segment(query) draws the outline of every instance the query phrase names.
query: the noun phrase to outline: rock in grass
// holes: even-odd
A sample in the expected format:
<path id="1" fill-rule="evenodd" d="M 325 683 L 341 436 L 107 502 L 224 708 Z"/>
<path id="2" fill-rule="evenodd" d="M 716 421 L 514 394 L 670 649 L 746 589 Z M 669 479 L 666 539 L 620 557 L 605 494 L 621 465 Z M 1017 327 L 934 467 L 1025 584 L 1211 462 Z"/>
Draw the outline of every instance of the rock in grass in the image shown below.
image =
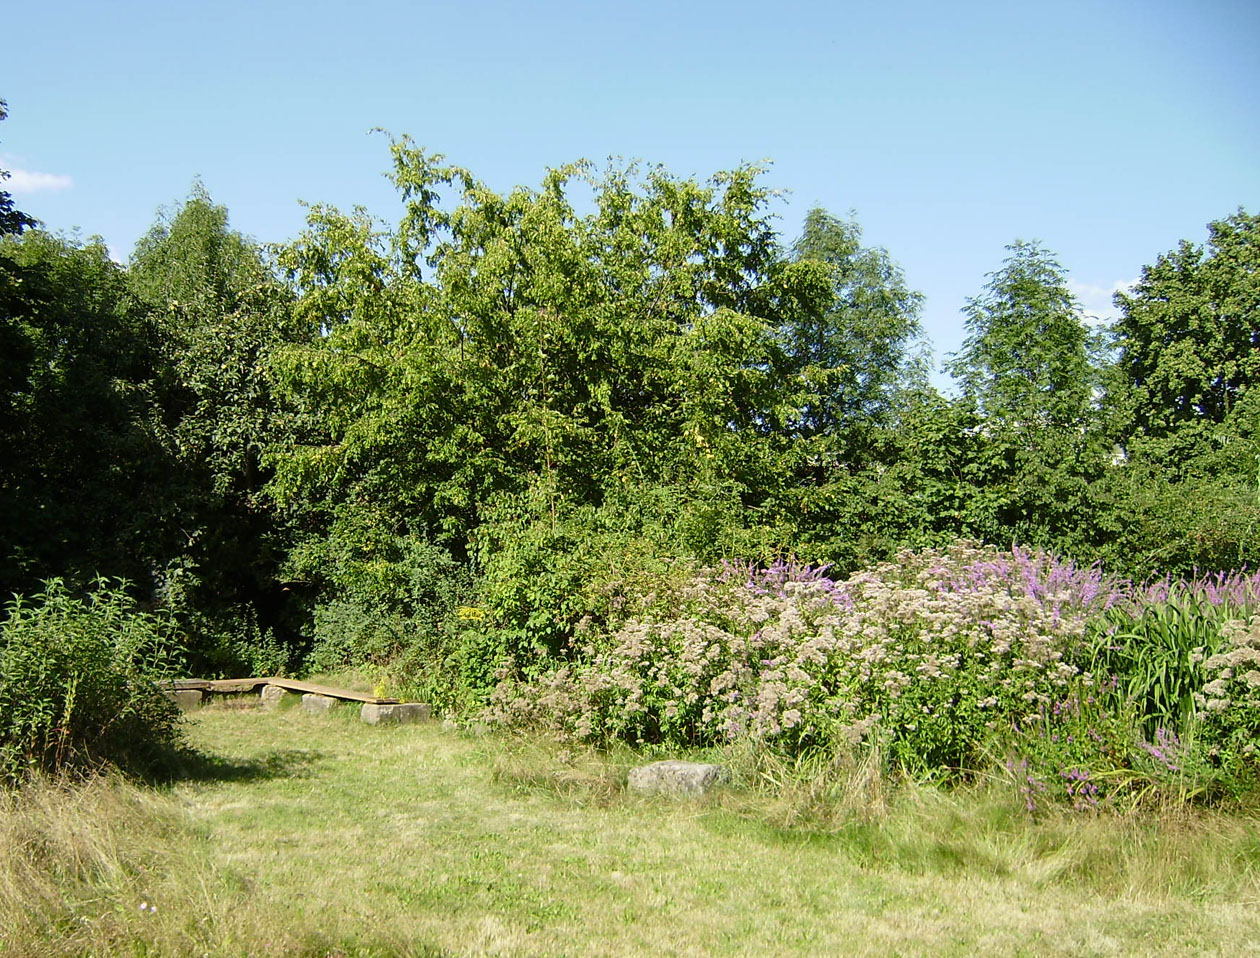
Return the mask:
<path id="1" fill-rule="evenodd" d="M 427 720 L 431 715 L 431 708 L 428 704 L 416 703 L 382 704 L 364 703 L 361 708 L 360 715 L 362 721 L 368 724 L 404 724 Z"/>
<path id="2" fill-rule="evenodd" d="M 700 795 L 729 780 L 729 772 L 723 766 L 677 760 L 664 760 L 633 769 L 629 773 L 627 786 L 632 790 L 643 792 L 682 795 Z"/>

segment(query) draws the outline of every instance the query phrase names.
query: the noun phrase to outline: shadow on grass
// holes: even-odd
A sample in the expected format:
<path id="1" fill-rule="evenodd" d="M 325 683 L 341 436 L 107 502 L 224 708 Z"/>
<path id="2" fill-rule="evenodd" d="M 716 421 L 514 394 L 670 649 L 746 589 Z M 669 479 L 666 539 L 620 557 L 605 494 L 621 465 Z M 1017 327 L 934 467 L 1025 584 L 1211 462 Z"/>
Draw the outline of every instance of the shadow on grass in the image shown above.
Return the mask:
<path id="1" fill-rule="evenodd" d="M 151 777 L 152 784 L 165 785 L 187 782 L 207 783 L 220 782 L 246 782 L 263 781 L 281 778 L 307 778 L 316 763 L 325 756 L 319 751 L 304 749 L 291 749 L 275 750 L 255 759 L 236 759 L 185 747 L 172 752 L 162 764 L 162 772 Z"/>

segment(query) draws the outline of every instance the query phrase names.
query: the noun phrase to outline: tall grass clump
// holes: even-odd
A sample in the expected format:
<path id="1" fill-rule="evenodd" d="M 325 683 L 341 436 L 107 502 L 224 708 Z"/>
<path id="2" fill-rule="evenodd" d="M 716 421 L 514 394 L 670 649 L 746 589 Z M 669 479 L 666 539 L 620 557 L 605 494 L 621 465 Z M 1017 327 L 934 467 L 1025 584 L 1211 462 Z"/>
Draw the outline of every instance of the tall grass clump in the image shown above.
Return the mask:
<path id="1" fill-rule="evenodd" d="M 1191 583 L 1135 586 L 1042 553 L 961 543 L 942 549 L 900 553 L 895 559 L 837 581 L 820 569 L 782 562 L 767 568 L 733 565 L 697 572 L 683 590 L 606 632 L 591 630 L 577 655 L 539 674 L 505 668 L 487 714 L 494 723 L 538 728 L 594 745 L 616 741 L 675 749 L 750 743 L 802 767 L 867 767 L 876 754 L 884 770 L 955 783 L 995 771 L 1019 792 L 1031 810 L 1053 800 L 1086 811 L 1107 800 L 1171 793 L 1185 798 L 1218 793 L 1244 771 L 1248 757 L 1239 743 L 1222 752 L 1227 714 L 1231 741 L 1244 742 L 1253 688 L 1220 658 L 1227 635 L 1238 635 L 1229 662 L 1251 655 L 1245 633 L 1226 624 L 1257 595 L 1255 576 L 1220 576 Z M 1229 711 L 1204 690 L 1209 681 L 1234 683 Z M 1204 721 L 1209 700 L 1217 718 Z"/>
<path id="2" fill-rule="evenodd" d="M 1111 698 L 1130 702 L 1139 715 L 1146 735 L 1155 736 L 1160 728 L 1186 732 L 1199 716 L 1195 697 L 1207 679 L 1202 663 L 1222 649 L 1229 623 L 1244 618 L 1260 606 L 1260 574 L 1234 572 L 1204 576 L 1188 581 L 1163 580 L 1136 586 L 1129 584 L 1112 588 L 1112 600 L 1091 619 L 1085 641 L 1073 652 L 1073 660 L 1081 669 L 1109 679 Z"/>
<path id="3" fill-rule="evenodd" d="M 158 880 L 175 866 L 175 849 L 166 846 L 182 835 L 173 803 L 153 790 L 136 788 L 116 774 L 71 783 L 40 777 L 29 778 L 21 788 L 0 792 L 0 954 L 87 954 L 112 951 L 107 945 L 120 935 L 141 901 L 153 900 Z"/>
<path id="4" fill-rule="evenodd" d="M 177 708 L 160 693 L 157 682 L 171 671 L 172 647 L 165 619 L 137 610 L 121 586 L 101 580 L 85 599 L 72 595 L 59 580 L 51 580 L 43 592 L 28 599 L 16 598 L 7 606 L 0 630 L 0 782 L 14 784 L 33 772 L 60 773 L 95 768 L 106 763 L 139 775 L 158 772 L 180 739 Z"/>

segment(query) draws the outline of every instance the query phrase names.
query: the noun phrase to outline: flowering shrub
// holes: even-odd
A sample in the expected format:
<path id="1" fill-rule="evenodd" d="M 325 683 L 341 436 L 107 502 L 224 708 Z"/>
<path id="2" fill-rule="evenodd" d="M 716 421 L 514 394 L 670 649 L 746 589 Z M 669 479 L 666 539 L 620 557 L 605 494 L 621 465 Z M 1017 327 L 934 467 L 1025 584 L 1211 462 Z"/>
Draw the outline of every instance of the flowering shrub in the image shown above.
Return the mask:
<path id="1" fill-rule="evenodd" d="M 820 571 L 783 562 L 764 570 L 734 565 L 698 574 L 677 612 L 660 620 L 645 615 L 587 643 L 584 655 L 532 681 L 518 680 L 506 669 L 488 712 L 492 721 L 544 727 L 580 739 L 707 745 L 751 737 L 784 751 L 857 744 L 878 736 L 892 760 L 916 770 L 974 768 L 991 734 L 1014 726 L 1065 695 L 1077 672 L 1063 661 L 1064 650 L 1083 635 L 1088 606 L 1101 600 L 1100 577 L 1042 557 L 960 543 L 948 549 L 908 553 L 839 582 Z"/>
<path id="2" fill-rule="evenodd" d="M 1233 620 L 1223 628 L 1224 648 L 1204 661 L 1203 669 L 1210 679 L 1196 696 L 1196 701 L 1202 711 L 1204 728 L 1214 759 L 1231 772 L 1251 777 L 1260 771 L 1260 614 L 1246 620 Z"/>
<path id="3" fill-rule="evenodd" d="M 611 740 L 699 747 L 749 740 L 788 756 L 878 743 L 878 754 L 910 772 L 953 775 L 1002 763 L 1031 810 L 1048 801 L 1084 811 L 1117 797 L 1217 795 L 1260 767 L 1260 615 L 1225 626 L 1260 600 L 1260 575 L 1239 573 L 1135 585 L 1043 554 L 958 543 L 947 549 L 911 552 L 839 581 L 820 569 L 783 562 L 767 568 L 729 564 L 672 580 L 636 604 L 637 612 L 604 630 L 579 622 L 580 654 L 531 677 L 509 665 L 502 671 L 486 717 L 501 724 L 532 726 L 596 744 Z"/>

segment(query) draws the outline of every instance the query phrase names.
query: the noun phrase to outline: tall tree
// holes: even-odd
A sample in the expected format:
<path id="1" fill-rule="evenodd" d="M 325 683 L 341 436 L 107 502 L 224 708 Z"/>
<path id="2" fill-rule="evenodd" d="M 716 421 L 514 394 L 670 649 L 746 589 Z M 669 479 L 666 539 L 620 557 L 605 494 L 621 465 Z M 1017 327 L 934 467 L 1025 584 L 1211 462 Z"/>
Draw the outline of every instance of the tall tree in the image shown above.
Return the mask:
<path id="1" fill-rule="evenodd" d="M 1141 279 L 1131 292 L 1115 297 L 1122 314 L 1116 325 L 1117 358 L 1110 393 L 1116 397 L 1118 437 L 1128 455 L 1110 476 L 1115 498 L 1123 517 L 1112 548 L 1140 574 L 1173 572 L 1255 565 L 1260 555 L 1260 216 L 1241 211 L 1209 224 L 1206 244 L 1184 242 L 1143 269 Z"/>
<path id="2" fill-rule="evenodd" d="M 1015 542 L 1063 550 L 1079 557 L 1087 546 L 1092 484 L 1106 467 L 1105 444 L 1097 423 L 1101 335 L 1089 329 L 1067 284 L 1065 271 L 1039 243 L 1016 241 L 1000 269 L 991 274 L 982 294 L 969 300 L 964 310 L 968 335 L 961 350 L 946 367 L 962 385 L 962 400 L 980 414 L 971 450 L 970 532 L 992 542 Z"/>
<path id="3" fill-rule="evenodd" d="M 503 627 L 521 649 L 555 649 L 578 617 L 566 615 L 573 594 L 555 583 L 570 546 L 612 531 L 652 529 L 674 550 L 714 558 L 730 550 L 773 491 L 794 481 L 784 449 L 793 439 L 782 425 L 797 415 L 799 388 L 783 374 L 777 330 L 786 307 L 817 311 L 833 299 L 827 268 L 789 269 L 765 208 L 769 196 L 750 167 L 698 182 L 657 169 L 614 168 L 601 175 L 578 163 L 547 172 L 540 186 L 500 193 L 404 140 L 394 144 L 394 178 L 404 199 L 402 222 L 388 233 L 364 215 L 315 208 L 306 233 L 282 254 L 302 317 L 325 335 L 277 354 L 277 375 L 292 399 L 320 412 L 323 432 L 276 451 L 274 493 L 285 502 L 322 504 L 328 523 L 323 544 L 316 535 L 296 558 L 331 575 L 328 597 L 404 612 L 413 601 L 403 588 L 418 542 L 436 543 L 477 565 Z M 575 208 L 574 188 L 591 196 L 589 213 Z M 824 278 L 816 287 L 803 282 L 812 273 Z"/>
<path id="4" fill-rule="evenodd" d="M 1122 312 L 1116 327 L 1119 372 L 1127 395 L 1131 431 L 1150 437 L 1168 436 L 1185 428 L 1198 435 L 1222 425 L 1237 411 L 1245 393 L 1260 383 L 1260 216 L 1242 211 L 1208 225 L 1209 239 L 1203 246 L 1186 241 L 1142 270 L 1142 277 L 1130 293 L 1117 294 L 1116 303 Z"/>
<path id="5" fill-rule="evenodd" d="M 0 592 L 26 591 L 43 578 L 59 576 L 81 585 L 96 575 L 125 576 L 143 586 L 163 560 L 172 468 L 169 438 L 162 417 L 162 356 L 156 331 L 129 297 L 124 273 L 99 241 L 82 246 L 30 229 L 21 236 L 0 239 L 0 272 L 21 282 L 5 289 L 0 324 L 9 343 L 4 360 L 5 379 L 0 417 L 0 497 Z"/>
<path id="6" fill-rule="evenodd" d="M 11 194 L 7 191 L 0 189 L 0 236 L 5 235 L 20 234 L 26 229 L 36 226 L 36 221 L 31 217 L 15 208 Z M 0 98 L 0 121 L 6 120 L 8 113 L 7 102 Z M 0 168 L 0 184 L 9 179 L 10 175 L 8 171 Z"/>
<path id="7" fill-rule="evenodd" d="M 889 411 L 897 391 L 917 382 L 924 370 L 916 349 L 922 333 L 919 317 L 923 296 L 909 289 L 901 271 L 882 248 L 863 246 L 861 228 L 855 219 L 841 220 L 816 207 L 807 213 L 802 233 L 792 247 L 793 262 L 821 269 L 813 279 L 824 286 L 826 295 L 814 297 L 815 307 L 787 312 L 780 330 L 790 372 L 807 376 L 818 385 L 819 397 L 806 408 L 803 425 L 810 432 L 828 432 L 874 421 Z"/>
<path id="8" fill-rule="evenodd" d="M 288 547 L 285 522 L 263 491 L 271 471 L 262 464 L 263 451 L 293 428 L 292 413 L 275 398 L 267 373 L 269 353 L 278 346 L 307 338 L 292 317 L 288 292 L 270 270 L 256 244 L 229 227 L 228 213 L 198 182 L 183 205 L 163 213 L 135 247 L 129 269 L 129 284 L 163 337 L 171 387 L 167 413 L 176 442 L 182 487 L 177 504 L 183 539 L 166 566 L 167 588 L 195 621 L 190 620 L 202 651 L 229 633 L 245 637 L 246 646 L 267 632 L 295 641 L 298 627 L 286 610 L 296 596 L 278 578 Z"/>
<path id="9" fill-rule="evenodd" d="M 534 480 L 555 487 L 557 500 L 596 505 L 626 482 L 689 485 L 703 476 L 724 475 L 743 485 L 758 483 L 767 456 L 749 450 L 764 442 L 772 377 L 764 284 L 780 254 L 762 208 L 768 196 L 747 168 L 703 185 L 653 169 L 639 183 L 628 169 L 593 177 L 581 164 L 549 172 L 540 190 L 519 188 L 504 196 L 403 141 L 395 145 L 395 176 L 407 206 L 398 231 L 381 235 L 366 219 L 317 208 L 308 231 L 283 257 L 299 293 L 297 310 L 328 335 L 282 356 L 280 374 L 292 393 L 327 410 L 324 442 L 297 444 L 279 462 L 276 490 L 306 493 L 330 479 L 360 488 L 353 500 L 386 504 L 400 526 L 430 529 L 457 544 L 480 522 L 481 511 L 497 493 L 517 493 Z M 580 217 L 566 194 L 575 178 L 594 189 L 595 210 Z M 452 211 L 441 206 L 442 191 L 453 185 L 460 201 Z"/>
<path id="10" fill-rule="evenodd" d="M 964 310 L 968 335 L 960 352 L 946 367 L 958 380 L 966 397 L 975 402 L 987 419 L 1023 426 L 1026 430 L 1080 424 L 1091 405 L 1097 377 L 1091 356 L 1096 344 L 1066 283 L 1066 274 L 1051 254 L 1036 242 L 1015 241 L 1001 269 L 991 275 L 982 295 L 969 300 Z"/>

